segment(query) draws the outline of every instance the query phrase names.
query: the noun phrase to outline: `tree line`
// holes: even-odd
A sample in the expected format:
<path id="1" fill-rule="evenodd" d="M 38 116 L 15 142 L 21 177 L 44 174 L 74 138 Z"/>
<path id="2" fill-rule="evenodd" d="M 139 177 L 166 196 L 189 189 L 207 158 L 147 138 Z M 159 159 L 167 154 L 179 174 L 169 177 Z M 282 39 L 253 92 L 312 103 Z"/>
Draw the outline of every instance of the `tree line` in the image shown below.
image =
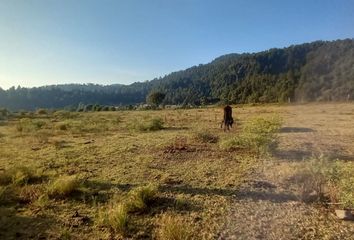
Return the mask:
<path id="1" fill-rule="evenodd" d="M 203 64 L 169 74 L 165 76 L 144 82 L 138 82 L 128 85 L 121 85 L 117 84 L 105 86 L 93 84 L 77 84 L 55 85 L 33 88 L 13 87 L 7 90 L 0 89 L 0 107 L 5 107 L 14 110 L 44 108 L 77 108 L 78 104 L 89 105 L 123 106 L 139 104 L 146 102 L 147 96 L 154 91 L 164 94 L 162 104 L 181 105 L 202 105 L 220 102 L 225 103 L 253 103 L 327 101 L 343 101 L 354 100 L 354 39 L 349 39 L 332 41 L 319 41 L 298 45 L 294 45 L 280 49 L 270 49 L 266 51 L 256 53 L 230 54 L 219 57 L 207 64 Z"/>

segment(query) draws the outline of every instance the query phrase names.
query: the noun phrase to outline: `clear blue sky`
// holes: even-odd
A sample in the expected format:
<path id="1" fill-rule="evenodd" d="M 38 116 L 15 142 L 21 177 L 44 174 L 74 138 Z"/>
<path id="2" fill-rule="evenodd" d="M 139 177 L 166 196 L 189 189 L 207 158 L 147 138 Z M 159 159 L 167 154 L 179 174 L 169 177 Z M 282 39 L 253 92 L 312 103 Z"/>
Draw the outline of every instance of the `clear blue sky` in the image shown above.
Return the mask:
<path id="1" fill-rule="evenodd" d="M 294 1 L 276 0 L 123 0 L 0 0 L 0 87 L 7 88 L 13 85 L 32 86 L 66 83 L 95 83 L 104 84 L 121 83 L 126 84 L 136 81 L 144 81 L 195 65 L 208 62 L 221 55 L 229 53 L 255 52 L 274 47 L 280 47 L 317 40 L 330 40 L 354 37 L 354 0 L 298 0 Z"/>

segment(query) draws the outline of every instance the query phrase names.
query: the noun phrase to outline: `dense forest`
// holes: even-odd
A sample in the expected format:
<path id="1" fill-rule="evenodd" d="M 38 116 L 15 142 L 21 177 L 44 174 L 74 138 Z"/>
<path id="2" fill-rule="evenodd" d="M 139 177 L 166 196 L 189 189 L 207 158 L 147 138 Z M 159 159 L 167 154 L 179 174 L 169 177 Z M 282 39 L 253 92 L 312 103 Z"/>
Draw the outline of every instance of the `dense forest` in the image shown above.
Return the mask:
<path id="1" fill-rule="evenodd" d="M 75 107 L 80 104 L 125 105 L 144 103 L 149 92 L 161 92 L 165 94 L 163 104 L 194 105 L 201 105 L 218 102 L 241 103 L 277 102 L 340 101 L 354 100 L 354 39 L 332 41 L 319 41 L 292 46 L 281 49 L 271 49 L 257 53 L 230 54 L 219 57 L 207 64 L 198 65 L 182 71 L 174 72 L 161 78 L 157 78 L 150 81 L 134 83 L 130 85 L 121 85 L 117 84 L 105 86 L 92 84 L 78 85 L 80 84 L 56 85 L 32 88 L 13 87 L 7 90 L 0 89 L 0 107 L 5 107 L 12 110 L 26 109 Z"/>

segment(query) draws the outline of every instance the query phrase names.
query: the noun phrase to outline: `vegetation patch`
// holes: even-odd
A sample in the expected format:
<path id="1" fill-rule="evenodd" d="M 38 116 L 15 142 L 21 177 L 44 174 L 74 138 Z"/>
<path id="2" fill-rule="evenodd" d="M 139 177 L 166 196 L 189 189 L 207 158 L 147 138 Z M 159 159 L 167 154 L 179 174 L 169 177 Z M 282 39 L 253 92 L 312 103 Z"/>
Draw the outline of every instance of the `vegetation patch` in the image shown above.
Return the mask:
<path id="1" fill-rule="evenodd" d="M 163 127 L 164 123 L 162 119 L 160 118 L 153 118 L 146 121 L 140 120 L 141 121 L 135 120 L 130 124 L 129 123 L 128 127 L 133 130 L 142 132 L 151 131 L 156 131 L 161 130 L 165 127 Z"/>
<path id="2" fill-rule="evenodd" d="M 123 236 L 128 232 L 129 224 L 129 217 L 128 212 L 125 206 L 125 205 L 119 203 L 117 204 L 112 205 L 107 209 L 101 209 L 98 214 L 96 222 L 98 226 L 101 226 L 108 227 L 113 230 L 116 234 L 119 234 Z"/>
<path id="3" fill-rule="evenodd" d="M 79 189 L 80 185 L 80 181 L 76 175 L 73 175 L 69 176 L 62 176 L 57 179 L 52 183 L 49 185 L 48 189 L 48 193 L 49 197 L 54 198 L 62 198 L 70 196 L 73 193 Z"/>
<path id="4" fill-rule="evenodd" d="M 47 123 L 46 121 L 38 119 L 22 118 L 17 122 L 16 127 L 17 131 L 22 132 L 32 132 L 37 131 L 46 127 Z"/>
<path id="5" fill-rule="evenodd" d="M 342 171 L 340 167 L 337 162 L 329 160 L 323 156 L 318 157 L 313 157 L 305 161 L 297 166 L 295 173 L 290 179 L 291 182 L 294 182 L 298 189 L 298 195 L 301 200 L 307 202 L 326 201 L 337 202 L 341 200 L 341 196 L 345 198 L 348 192 L 345 190 L 351 190 L 344 187 L 342 190 L 340 186 L 343 182 L 345 187 L 345 181 L 342 179 L 348 176 L 340 174 Z M 346 203 L 350 203 L 350 198 L 349 202 Z"/>
<path id="6" fill-rule="evenodd" d="M 129 194 L 126 202 L 125 203 L 126 210 L 129 212 L 142 212 L 146 210 L 149 205 L 153 202 L 157 195 L 158 191 L 158 189 L 156 185 L 148 184 L 150 185 L 139 187 L 137 188 L 132 190 Z"/>
<path id="7" fill-rule="evenodd" d="M 158 228 L 156 233 L 157 237 L 157 239 L 162 240 L 189 240 L 193 239 L 193 229 L 191 228 L 191 224 L 186 222 L 181 216 L 168 213 L 166 213 L 161 216 L 157 223 L 159 227 Z"/>
<path id="8" fill-rule="evenodd" d="M 204 130 L 205 131 L 201 131 L 194 133 L 194 138 L 197 142 L 204 143 L 217 143 L 219 140 L 219 136 L 216 135 Z"/>
<path id="9" fill-rule="evenodd" d="M 282 122 L 280 118 L 278 117 L 264 118 L 258 117 L 250 120 L 243 125 L 241 133 L 234 137 L 225 140 L 220 143 L 220 148 L 229 150 L 234 149 L 246 149 L 258 153 L 269 153 L 271 149 L 275 147 L 277 143 L 277 134 L 281 126 Z"/>
<path id="10" fill-rule="evenodd" d="M 38 171 L 36 172 L 33 168 L 24 166 L 17 166 L 8 169 L 0 173 L 0 185 L 10 185 L 8 184 L 22 185 L 33 182 L 42 178 L 42 176 Z"/>

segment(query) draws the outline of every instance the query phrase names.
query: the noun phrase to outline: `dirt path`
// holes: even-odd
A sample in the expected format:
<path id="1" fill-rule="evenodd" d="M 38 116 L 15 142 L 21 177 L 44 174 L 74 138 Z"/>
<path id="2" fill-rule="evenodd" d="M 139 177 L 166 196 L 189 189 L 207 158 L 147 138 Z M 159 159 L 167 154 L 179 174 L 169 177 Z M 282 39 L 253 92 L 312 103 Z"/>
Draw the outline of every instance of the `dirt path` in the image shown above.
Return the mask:
<path id="1" fill-rule="evenodd" d="M 285 113 L 285 124 L 280 134 L 280 144 L 278 149 L 270 160 L 264 161 L 263 167 L 254 175 L 252 179 L 243 186 L 238 194 L 234 197 L 232 206 L 229 213 L 226 217 L 224 229 L 219 235 L 219 239 L 354 239 L 354 223 L 337 220 L 331 211 L 317 205 L 304 203 L 298 197 L 293 183 L 289 182 L 289 177 L 298 163 L 304 161 L 313 154 L 323 154 L 330 158 L 349 161 L 354 159 L 353 150 L 354 130 L 348 126 L 354 125 L 353 115 L 346 115 L 340 113 L 354 109 L 326 108 L 322 109 L 300 106 L 291 112 Z"/>

